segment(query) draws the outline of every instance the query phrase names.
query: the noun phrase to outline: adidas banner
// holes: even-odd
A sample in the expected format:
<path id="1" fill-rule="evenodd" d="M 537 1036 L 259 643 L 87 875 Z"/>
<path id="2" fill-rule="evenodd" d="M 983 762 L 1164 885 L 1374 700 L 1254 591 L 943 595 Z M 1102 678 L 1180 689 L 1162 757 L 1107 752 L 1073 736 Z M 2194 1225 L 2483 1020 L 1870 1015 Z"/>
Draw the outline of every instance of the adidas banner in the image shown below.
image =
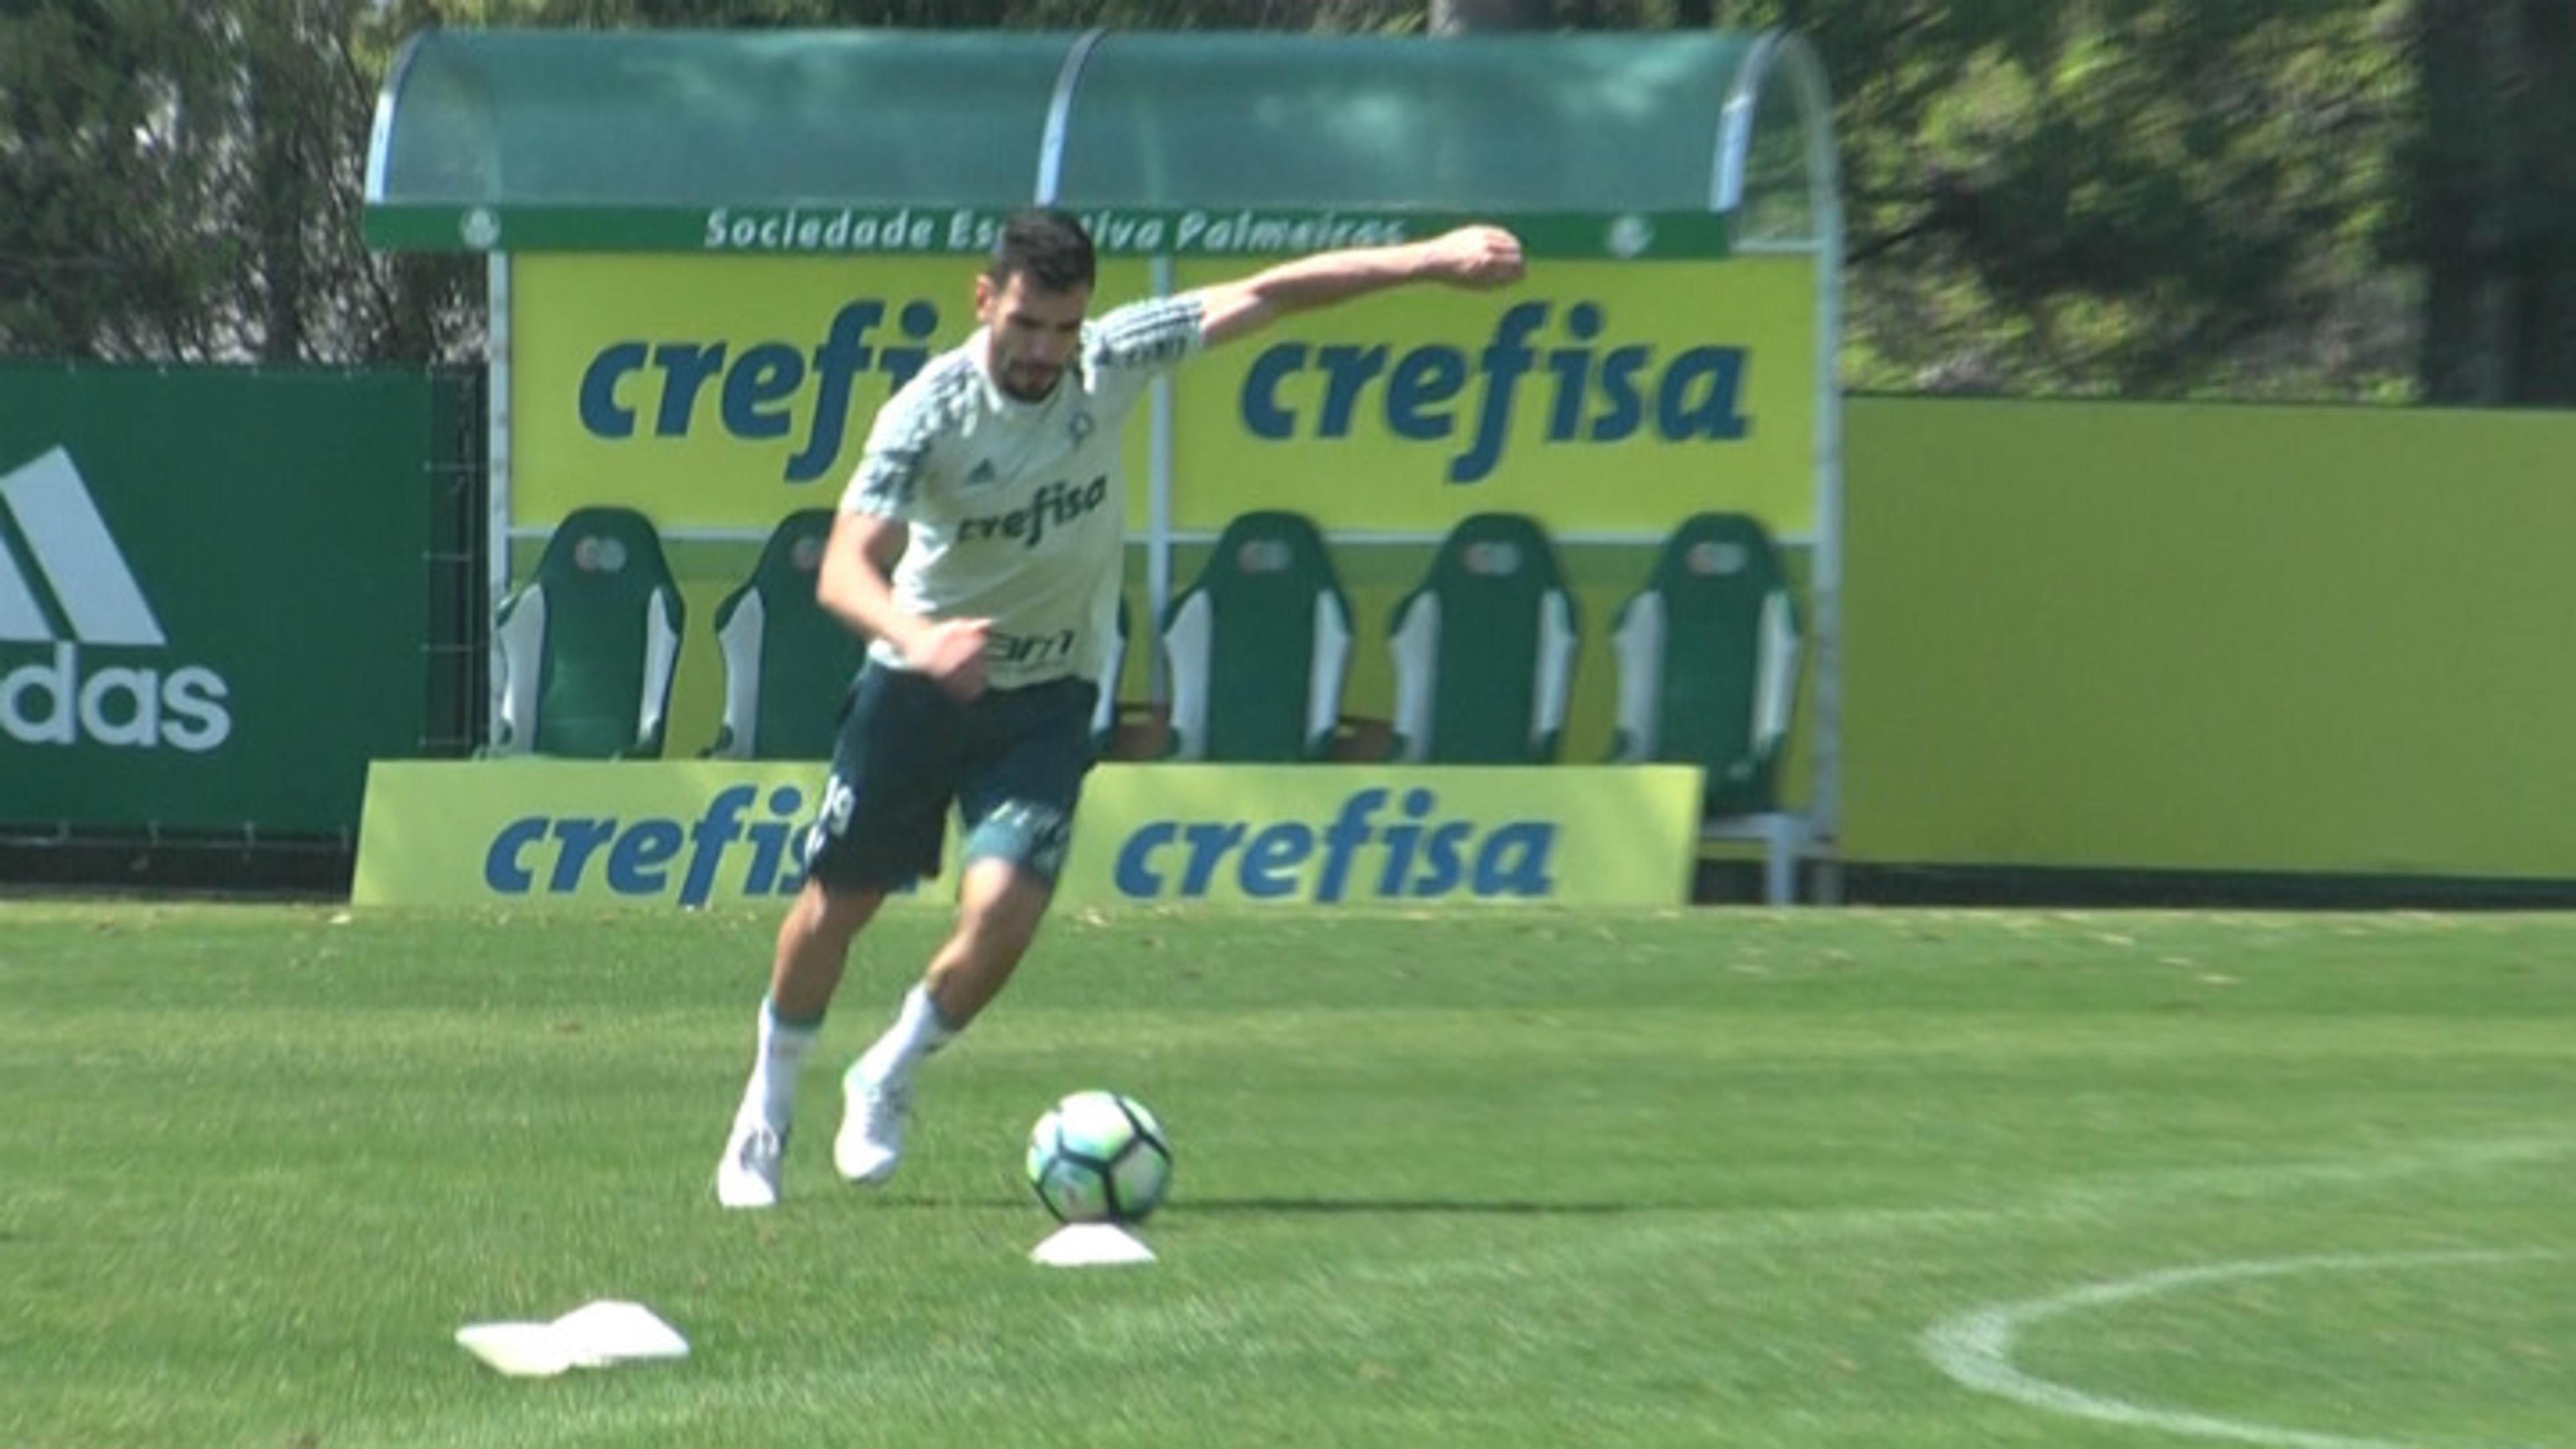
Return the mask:
<path id="1" fill-rule="evenodd" d="M 369 757 L 417 752 L 425 709 L 434 381 L 424 374 L 256 373 L 249 370 L 0 366 L 0 828 L 339 835 L 354 829 Z"/>

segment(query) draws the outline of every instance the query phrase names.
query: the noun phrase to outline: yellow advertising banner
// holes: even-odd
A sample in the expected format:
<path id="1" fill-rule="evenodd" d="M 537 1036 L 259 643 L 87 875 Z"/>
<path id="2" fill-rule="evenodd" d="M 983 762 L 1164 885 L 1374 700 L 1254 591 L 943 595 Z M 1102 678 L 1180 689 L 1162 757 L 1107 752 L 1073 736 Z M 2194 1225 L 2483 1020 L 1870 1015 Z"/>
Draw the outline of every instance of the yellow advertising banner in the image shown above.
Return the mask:
<path id="1" fill-rule="evenodd" d="M 2576 415 L 2541 411 L 1881 397 L 1853 400 L 1848 614 L 1845 859 L 2046 867 L 2576 879 L 2576 762 L 2558 725 L 2576 714 L 2576 673 L 2565 666 L 2576 625 L 2576 575 L 2565 564 L 2576 526 Z"/>
<path id="2" fill-rule="evenodd" d="M 1293 509 L 1322 528 L 1369 637 L 1427 565 L 1431 543 L 1473 512 L 1526 512 L 1559 544 L 1592 550 L 1572 563 L 1587 636 L 1568 721 L 1569 759 L 1601 759 L 1609 732 L 1612 674 L 1600 633 L 1675 524 L 1706 510 L 1749 511 L 1785 540 L 1816 531 L 1817 275 L 1809 255 L 1739 255 L 1720 260 L 1629 262 L 1539 257 L 1524 284 L 1492 293 L 1416 286 L 1286 318 L 1179 368 L 1172 385 L 1171 523 L 1184 550 L 1251 509 Z M 638 509 L 659 529 L 686 611 L 670 709 L 672 753 L 695 752 L 715 738 L 725 676 L 711 627 L 724 598 L 751 572 L 761 540 L 790 511 L 836 505 L 878 407 L 929 356 L 971 334 L 974 256 L 772 256 L 533 253 L 513 257 L 509 483 L 513 578 L 524 578 L 553 525 L 576 508 L 605 504 Z M 1126 515 L 1132 538 L 1146 539 L 1153 471 L 1149 403 L 1130 419 L 1125 440 Z M 1102 260 L 1098 307 L 1149 295 L 1152 271 L 1141 257 Z M 1180 257 L 1173 282 L 1186 289 L 1241 276 L 1276 258 Z M 1383 711 L 1389 670 L 1382 649 L 1364 647 L 1353 670 L 1351 707 Z M 1139 551 L 1129 557 L 1138 638 L 1152 634 Z M 1141 693 L 1154 656 L 1135 650 L 1125 692 Z M 1196 560 L 1174 555 L 1175 582 L 1186 582 Z"/>
<path id="3" fill-rule="evenodd" d="M 1682 518 L 1710 508 L 1754 512 L 1778 535 L 1806 535 L 1815 527 L 1816 267 L 1807 256 L 1752 256 L 1702 263 L 1539 260 L 1524 285 L 1488 294 L 1418 286 L 1290 318 L 1188 365 L 1175 378 L 1175 526 L 1211 532 L 1250 507 L 1292 507 L 1330 531 L 1439 532 L 1472 511 L 1524 511 L 1554 530 L 1661 535 Z M 512 520 L 533 528 L 593 503 L 636 507 L 667 530 L 764 530 L 790 510 L 835 504 L 878 406 L 929 357 L 971 333 L 973 260 L 950 257 L 726 257 L 533 253 L 513 259 Z M 1097 298 L 1103 308 L 1148 294 L 1144 262 L 1104 258 Z M 1143 523 L 1149 437 L 1140 413 L 1128 435 L 1130 519 Z M 1259 260 L 1190 258 L 1176 265 L 1182 289 L 1244 275 Z"/>
<path id="4" fill-rule="evenodd" d="M 577 507 L 607 503 L 641 510 L 665 531 L 699 529 L 764 532 L 791 510 L 836 506 L 878 408 L 920 365 L 973 332 L 974 259 L 949 257 L 769 258 L 539 253 L 514 258 L 511 357 L 512 521 L 523 526 L 549 525 Z M 1121 298 L 1147 290 L 1143 262 L 1103 260 L 1100 295 Z M 1142 516 L 1145 429 L 1130 432 L 1129 480 L 1134 516 Z"/>
<path id="5" fill-rule="evenodd" d="M 1469 767 L 1109 765 L 1092 773 L 1058 895 L 1064 905 L 1313 904 L 1675 906 L 1688 900 L 1702 785 L 1698 770 L 1680 767 Z M 803 835 L 823 778 L 815 766 L 708 762 L 518 761 L 378 761 L 370 770 L 351 899 L 360 906 L 561 903 L 682 907 L 779 901 L 801 887 Z M 923 893 L 945 900 L 944 882 Z"/>
<path id="6" fill-rule="evenodd" d="M 1672 906 L 1688 901 L 1702 793 L 1698 769 L 1667 766 L 1522 767 L 1109 765 L 1093 772 L 1061 886 L 1065 899 L 1083 903 L 1393 903 L 1441 905 L 1511 902 L 1601 906 Z"/>
<path id="7" fill-rule="evenodd" d="M 376 761 L 369 768 L 351 896 L 360 905 L 471 905 L 547 901 L 644 902 L 676 906 L 783 899 L 802 885 L 803 833 L 817 806 L 823 773 L 816 765 L 709 761 L 605 762 L 508 759 L 471 761 Z"/>
<path id="8" fill-rule="evenodd" d="M 1660 538 L 1685 516 L 1712 508 L 1753 513 L 1778 535 L 1806 535 L 1815 528 L 1817 344 L 1815 262 L 1782 254 L 1703 263 L 1534 262 L 1525 284 L 1492 293 L 1413 287 L 1291 317 L 1194 363 L 1177 377 L 1175 526 L 1214 531 L 1250 506 L 1305 512 L 1325 530 L 1438 533 L 1469 512 L 1508 511 L 1533 515 L 1552 531 L 1620 532 Z M 1243 263 L 1192 260 L 1177 269 L 1183 289 L 1241 274 Z"/>

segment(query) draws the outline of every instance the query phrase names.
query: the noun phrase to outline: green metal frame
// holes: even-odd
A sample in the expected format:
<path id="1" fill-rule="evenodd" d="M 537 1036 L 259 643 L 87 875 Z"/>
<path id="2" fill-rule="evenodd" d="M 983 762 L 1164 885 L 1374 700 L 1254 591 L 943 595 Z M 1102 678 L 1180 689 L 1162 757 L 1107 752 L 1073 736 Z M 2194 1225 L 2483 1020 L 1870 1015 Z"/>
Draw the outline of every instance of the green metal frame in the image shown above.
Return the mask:
<path id="1" fill-rule="evenodd" d="M 1814 528 L 1810 575 L 1813 787 L 1804 823 L 1829 897 L 1840 798 L 1841 214 L 1829 95 L 1814 53 L 1790 33 L 1684 32 L 1436 38 L 1227 32 L 557 31 L 452 28 L 421 32 L 404 46 L 379 97 L 365 188 L 365 235 L 379 249 L 490 253 L 492 396 L 509 396 L 511 252 L 640 250 L 711 255 L 981 254 L 997 219 L 1031 198 L 1069 207 L 1088 218 L 1104 252 L 1148 257 L 1155 287 L 1169 290 L 1176 255 L 1265 255 L 1424 236 L 1469 217 L 1512 225 L 1532 256 L 1656 261 L 1783 253 L 1813 256 L 1818 281 Z M 1170 595 L 1171 389 L 1155 388 L 1148 591 L 1157 618 Z M 494 407 L 491 442 L 494 601 L 506 585 L 511 457 L 505 407 Z"/>
<path id="2" fill-rule="evenodd" d="M 623 250 L 794 253 L 981 251 L 989 222 L 1032 195 L 1128 224 L 1095 227 L 1108 251 L 1140 255 L 1265 254 L 1424 234 L 1470 216 L 1511 222 L 1535 255 L 1702 257 L 1724 254 L 1756 142 L 1747 101 L 1796 56 L 1774 36 L 1726 33 L 1429 39 L 1204 32 L 575 32 L 437 29 L 409 40 L 380 95 L 366 188 L 366 234 L 377 247 L 410 250 Z"/>

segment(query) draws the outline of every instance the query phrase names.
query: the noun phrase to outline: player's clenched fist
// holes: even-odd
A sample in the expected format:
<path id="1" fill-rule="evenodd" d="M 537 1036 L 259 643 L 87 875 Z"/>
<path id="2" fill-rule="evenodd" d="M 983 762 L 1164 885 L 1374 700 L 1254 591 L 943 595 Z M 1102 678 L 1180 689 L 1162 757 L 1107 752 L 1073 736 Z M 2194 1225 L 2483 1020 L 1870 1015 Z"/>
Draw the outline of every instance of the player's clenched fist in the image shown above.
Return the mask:
<path id="1" fill-rule="evenodd" d="M 983 619 L 954 619 L 935 622 L 907 643 L 905 652 L 911 663 L 951 697 L 962 702 L 972 700 L 982 693 L 987 681 L 986 651 L 989 641 L 991 622 Z"/>
<path id="2" fill-rule="evenodd" d="M 1426 271 L 1431 275 L 1455 285 L 1479 289 L 1504 286 L 1522 279 L 1526 269 L 1520 240 L 1512 233 L 1500 227 L 1480 224 L 1458 228 L 1423 243 L 1428 251 Z"/>

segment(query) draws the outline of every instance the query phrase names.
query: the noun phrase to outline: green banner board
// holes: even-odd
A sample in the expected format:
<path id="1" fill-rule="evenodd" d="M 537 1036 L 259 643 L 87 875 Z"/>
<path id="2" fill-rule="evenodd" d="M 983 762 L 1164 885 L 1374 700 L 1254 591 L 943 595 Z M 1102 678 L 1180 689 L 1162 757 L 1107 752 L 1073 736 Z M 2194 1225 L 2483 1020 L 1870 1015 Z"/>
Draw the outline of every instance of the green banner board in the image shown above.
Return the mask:
<path id="1" fill-rule="evenodd" d="M 370 757 L 418 754 L 427 703 L 432 487 L 464 447 L 443 392 L 458 385 L 424 373 L 23 366 L 0 367 L 0 825 L 111 830 L 333 835 L 355 829 Z"/>
<path id="2" fill-rule="evenodd" d="M 386 250 L 545 252 L 659 252 L 754 256 L 984 255 L 992 248 L 1011 206 L 922 203 L 898 205 L 817 201 L 800 205 L 630 206 L 570 205 L 370 204 L 364 224 L 369 245 Z M 1382 245 L 1420 239 L 1472 221 L 1509 225 L 1532 257 L 1635 260 L 1710 260 L 1730 252 L 1726 218 L 1713 212 L 1447 212 L 1228 207 L 1074 207 L 1103 253 L 1111 256 L 1273 257 L 1347 246 Z"/>

